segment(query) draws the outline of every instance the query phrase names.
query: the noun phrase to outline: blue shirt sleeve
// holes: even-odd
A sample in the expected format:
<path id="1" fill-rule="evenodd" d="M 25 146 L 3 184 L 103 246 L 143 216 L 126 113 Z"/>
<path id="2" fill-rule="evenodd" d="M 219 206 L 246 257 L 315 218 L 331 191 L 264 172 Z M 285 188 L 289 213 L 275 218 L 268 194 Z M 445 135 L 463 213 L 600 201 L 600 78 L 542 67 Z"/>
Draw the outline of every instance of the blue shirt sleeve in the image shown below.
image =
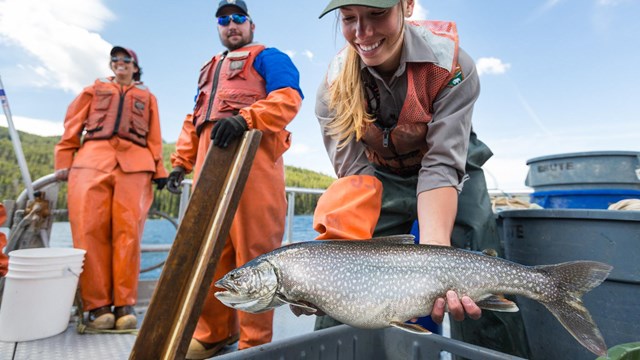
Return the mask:
<path id="1" fill-rule="evenodd" d="M 253 65 L 256 71 L 262 76 L 266 83 L 266 92 L 269 93 L 272 91 L 289 87 L 298 91 L 302 99 L 305 99 L 299 84 L 299 72 L 291 60 L 288 55 L 275 48 L 265 48 L 256 58 Z"/>
<path id="2" fill-rule="evenodd" d="M 198 87 L 197 90 L 193 100 L 194 102 L 194 109 L 193 109 L 195 112 L 195 108 L 197 104 L 197 99 L 199 95 L 200 91 L 200 90 Z"/>

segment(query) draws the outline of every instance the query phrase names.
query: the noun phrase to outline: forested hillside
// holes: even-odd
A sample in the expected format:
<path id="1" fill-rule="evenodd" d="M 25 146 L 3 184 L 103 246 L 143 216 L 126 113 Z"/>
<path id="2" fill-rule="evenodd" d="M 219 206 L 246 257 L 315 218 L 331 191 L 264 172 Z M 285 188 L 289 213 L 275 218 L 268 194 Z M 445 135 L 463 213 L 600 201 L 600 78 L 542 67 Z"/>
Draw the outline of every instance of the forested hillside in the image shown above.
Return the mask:
<path id="1" fill-rule="evenodd" d="M 54 172 L 53 157 L 55 144 L 59 141 L 59 137 L 45 137 L 19 132 L 20 139 L 31 177 L 34 180 Z M 0 199 L 16 199 L 20 192 L 24 191 L 24 186 L 7 127 L 0 127 Z M 325 189 L 334 181 L 332 177 L 308 170 L 286 166 L 286 186 Z M 177 217 L 179 202 L 179 197 L 164 190 L 155 192 L 154 208 Z M 311 214 L 317 201 L 318 195 L 296 195 L 296 214 Z M 170 155 L 174 150 L 176 144 L 163 144 L 164 159 L 166 168 L 170 171 Z M 66 208 L 66 185 L 62 185 L 57 207 Z"/>

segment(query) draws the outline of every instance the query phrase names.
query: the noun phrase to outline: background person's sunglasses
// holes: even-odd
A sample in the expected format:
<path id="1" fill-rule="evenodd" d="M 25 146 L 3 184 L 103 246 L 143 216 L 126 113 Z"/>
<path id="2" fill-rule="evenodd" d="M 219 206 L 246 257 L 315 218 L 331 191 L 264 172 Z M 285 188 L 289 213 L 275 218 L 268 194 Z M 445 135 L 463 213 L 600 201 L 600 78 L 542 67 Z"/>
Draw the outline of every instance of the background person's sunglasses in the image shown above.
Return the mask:
<path id="1" fill-rule="evenodd" d="M 131 63 L 133 61 L 132 57 L 127 57 L 129 56 L 122 57 L 112 56 L 111 59 L 111 61 L 115 63 L 115 62 L 122 61 L 127 64 Z"/>
<path id="2" fill-rule="evenodd" d="M 217 18 L 218 25 L 224 26 L 228 26 L 232 20 L 235 24 L 242 24 L 246 22 L 249 17 L 245 15 L 237 14 L 231 14 L 233 15 L 221 16 Z"/>

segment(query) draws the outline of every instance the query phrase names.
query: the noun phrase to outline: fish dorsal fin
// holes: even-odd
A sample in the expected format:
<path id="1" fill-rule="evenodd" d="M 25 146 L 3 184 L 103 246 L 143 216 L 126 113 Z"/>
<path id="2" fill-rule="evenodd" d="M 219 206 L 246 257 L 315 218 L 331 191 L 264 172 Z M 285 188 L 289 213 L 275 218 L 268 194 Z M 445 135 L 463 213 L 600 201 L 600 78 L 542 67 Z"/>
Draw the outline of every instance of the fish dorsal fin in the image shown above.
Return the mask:
<path id="1" fill-rule="evenodd" d="M 475 303 L 481 309 L 494 311 L 499 312 L 518 312 L 519 310 L 518 306 L 514 302 L 507 299 L 502 295 L 492 295 Z"/>
<path id="2" fill-rule="evenodd" d="M 410 234 L 404 234 L 402 235 L 395 235 L 379 237 L 372 238 L 371 241 L 388 243 L 393 244 L 414 244 L 414 242 L 415 236 Z"/>
<path id="3" fill-rule="evenodd" d="M 429 335 L 433 333 L 430 331 L 418 324 L 412 324 L 404 323 L 396 321 L 392 321 L 389 326 L 395 327 L 408 332 L 416 334 L 425 335 Z"/>

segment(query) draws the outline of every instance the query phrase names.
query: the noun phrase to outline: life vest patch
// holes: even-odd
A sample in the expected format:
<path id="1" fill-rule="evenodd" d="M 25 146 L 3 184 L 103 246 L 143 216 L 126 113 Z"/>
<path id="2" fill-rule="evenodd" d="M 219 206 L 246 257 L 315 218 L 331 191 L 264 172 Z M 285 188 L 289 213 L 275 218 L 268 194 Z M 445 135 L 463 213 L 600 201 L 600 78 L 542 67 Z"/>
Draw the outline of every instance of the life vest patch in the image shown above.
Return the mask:
<path id="1" fill-rule="evenodd" d="M 239 70 L 243 69 L 245 62 L 245 60 L 238 60 L 236 61 L 231 61 L 229 67 L 230 65 L 230 70 Z"/>
<path id="2" fill-rule="evenodd" d="M 464 75 L 460 66 L 457 66 L 454 75 L 447 85 L 447 87 L 454 87 L 461 83 L 464 79 Z"/>
<path id="3" fill-rule="evenodd" d="M 137 109 L 143 111 L 145 107 L 144 103 L 139 101 L 135 101 L 134 106 Z"/>

